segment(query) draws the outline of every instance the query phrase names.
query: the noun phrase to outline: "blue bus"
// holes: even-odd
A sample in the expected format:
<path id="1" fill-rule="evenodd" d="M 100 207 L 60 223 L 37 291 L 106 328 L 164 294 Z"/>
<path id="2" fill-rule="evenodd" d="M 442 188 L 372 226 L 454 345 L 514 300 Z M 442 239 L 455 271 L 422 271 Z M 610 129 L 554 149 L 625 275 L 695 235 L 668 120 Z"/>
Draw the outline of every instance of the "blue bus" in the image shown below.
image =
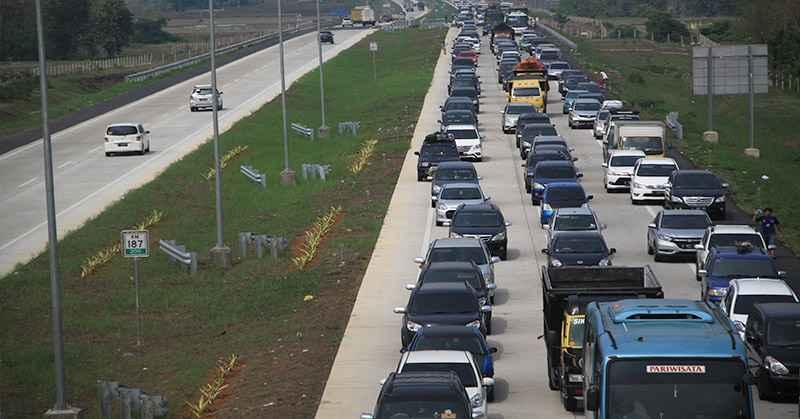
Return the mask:
<path id="1" fill-rule="evenodd" d="M 745 346 L 730 322 L 715 305 L 698 301 L 666 299 L 638 299 L 612 302 L 592 302 L 587 306 L 584 343 L 584 405 L 587 418 L 603 419 L 753 419 L 753 410 L 750 386 L 752 379 L 748 372 Z"/>

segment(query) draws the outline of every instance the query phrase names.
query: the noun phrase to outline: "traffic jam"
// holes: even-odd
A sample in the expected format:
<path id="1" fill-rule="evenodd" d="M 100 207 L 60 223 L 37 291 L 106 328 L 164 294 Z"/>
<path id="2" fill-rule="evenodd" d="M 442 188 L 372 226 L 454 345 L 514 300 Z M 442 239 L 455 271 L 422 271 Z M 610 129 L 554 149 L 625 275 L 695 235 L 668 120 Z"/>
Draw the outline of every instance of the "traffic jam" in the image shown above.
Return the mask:
<path id="1" fill-rule="evenodd" d="M 510 148 L 524 184 L 524 205 L 535 221 L 530 234 L 545 244 L 538 250 L 539 272 L 527 273 L 531 287 L 541 287 L 543 321 L 539 339 L 527 344 L 545 346 L 547 385 L 567 412 L 581 412 L 594 418 L 755 418 L 758 401 L 797 403 L 800 362 L 800 302 L 773 258 L 774 238 L 751 226 L 725 223 L 729 186 L 711 170 L 683 169 L 668 153 L 668 131 L 663 121 L 647 120 L 617 97 L 608 97 L 605 76 L 575 68 L 560 47 L 525 12 L 507 3 L 489 7 L 462 0 L 455 22 L 458 33 L 445 47 L 450 65 L 446 99 L 440 106 L 439 130 L 426 136 L 417 155 L 416 181 L 430 183 L 430 192 L 418 199 L 429 200 L 434 222 L 442 234 L 428 243 L 426 253 L 413 261 L 420 266 L 416 282 L 406 284 L 408 303 L 396 308 L 399 330 L 397 367 L 380 383 L 374 407 L 365 406 L 361 419 L 489 418 L 497 398 L 502 363 L 493 340 L 493 315 L 506 279 L 499 269 L 514 253 L 510 220 L 483 187 L 482 167 L 495 158 L 486 143 L 490 139 Z M 612 232 L 593 205 L 598 199 L 583 186 L 588 182 L 580 166 L 597 163 L 591 173 L 602 186 L 603 199 L 641 210 L 644 205 L 652 216 L 644 237 L 633 238 L 654 262 L 631 266 L 616 263 L 618 252 L 607 239 Z M 654 266 L 676 265 L 691 267 L 692 298 L 674 298 L 665 290 L 677 279 L 658 274 Z M 500 115 L 480 109 L 488 92 L 506 99 Z M 577 158 L 575 139 L 595 147 L 590 163 Z M 487 131 L 483 118 L 500 118 L 502 129 Z M 568 135 L 554 122 L 565 118 Z M 757 222 L 770 215 L 760 212 Z"/>

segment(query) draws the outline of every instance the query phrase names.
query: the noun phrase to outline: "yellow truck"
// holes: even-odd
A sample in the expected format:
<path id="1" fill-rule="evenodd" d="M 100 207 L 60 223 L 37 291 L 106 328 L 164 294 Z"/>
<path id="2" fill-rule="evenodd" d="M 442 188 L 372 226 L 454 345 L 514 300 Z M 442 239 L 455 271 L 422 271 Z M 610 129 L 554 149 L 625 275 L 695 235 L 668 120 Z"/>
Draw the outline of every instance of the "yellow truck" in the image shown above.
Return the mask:
<path id="1" fill-rule="evenodd" d="M 546 102 L 546 92 L 542 87 L 542 83 L 540 80 L 532 79 L 522 79 L 512 81 L 511 86 L 508 92 L 508 102 L 527 103 L 533 105 L 538 112 L 546 113 L 547 109 Z"/>
<path id="2" fill-rule="evenodd" d="M 376 22 L 375 13 L 373 9 L 369 6 L 357 6 L 352 9 L 350 17 L 351 17 L 352 23 L 357 25 L 360 24 L 364 26 L 374 26 Z"/>

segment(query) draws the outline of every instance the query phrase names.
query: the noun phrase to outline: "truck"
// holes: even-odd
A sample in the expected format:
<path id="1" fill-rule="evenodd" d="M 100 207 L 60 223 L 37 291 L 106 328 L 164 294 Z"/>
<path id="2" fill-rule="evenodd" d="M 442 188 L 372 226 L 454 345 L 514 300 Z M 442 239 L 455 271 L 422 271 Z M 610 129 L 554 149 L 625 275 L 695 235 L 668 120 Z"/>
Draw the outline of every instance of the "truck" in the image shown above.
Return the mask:
<path id="1" fill-rule="evenodd" d="M 660 121 L 619 121 L 614 123 L 615 129 L 603 140 L 603 146 L 604 162 L 608 160 L 608 151 L 612 149 L 635 149 L 642 150 L 649 157 L 665 156 L 665 145 L 667 132 L 665 123 Z"/>
<path id="2" fill-rule="evenodd" d="M 351 19 L 354 24 L 360 24 L 364 26 L 374 26 L 376 22 L 375 13 L 373 9 L 369 6 L 357 6 L 352 9 L 350 15 Z"/>
<path id="3" fill-rule="evenodd" d="M 583 351 L 585 312 L 587 305 L 592 302 L 614 301 L 629 298 L 647 298 L 658 299 L 663 298 L 662 287 L 650 267 L 646 265 L 641 267 L 542 267 L 541 273 L 544 319 L 544 335 L 547 352 L 548 382 L 551 390 L 560 391 L 562 403 L 566 410 L 572 412 L 582 409 L 583 389 Z"/>
<path id="4" fill-rule="evenodd" d="M 506 92 L 510 91 L 512 82 L 519 80 L 538 80 L 541 88 L 544 92 L 543 96 L 546 98 L 547 94 L 549 91 L 549 84 L 547 78 L 547 73 L 543 64 L 534 57 L 528 57 L 515 66 L 513 72 L 513 76 L 505 80 L 503 88 Z"/>
<path id="5" fill-rule="evenodd" d="M 679 299 L 630 299 L 613 302 L 592 302 L 587 305 L 584 326 L 584 356 L 583 367 L 584 407 L 587 418 L 600 419 L 625 418 L 713 418 L 748 419 L 754 417 L 751 387 L 755 378 L 748 371 L 748 354 L 745 346 L 732 324 L 716 305 L 705 302 Z"/>

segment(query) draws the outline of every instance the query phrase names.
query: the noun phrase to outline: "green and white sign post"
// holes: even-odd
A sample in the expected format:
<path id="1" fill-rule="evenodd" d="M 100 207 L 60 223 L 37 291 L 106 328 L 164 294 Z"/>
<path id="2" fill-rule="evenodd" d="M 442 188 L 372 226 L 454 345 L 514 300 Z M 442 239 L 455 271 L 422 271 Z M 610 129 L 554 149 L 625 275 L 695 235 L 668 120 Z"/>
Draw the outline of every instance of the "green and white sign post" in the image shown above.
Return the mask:
<path id="1" fill-rule="evenodd" d="M 139 264 L 139 259 L 149 257 L 149 232 L 146 230 L 123 230 L 121 233 L 122 247 L 122 253 L 124 257 L 133 259 L 135 292 L 135 301 L 137 320 L 137 346 L 141 346 L 141 319 L 139 289 L 140 285 Z"/>

